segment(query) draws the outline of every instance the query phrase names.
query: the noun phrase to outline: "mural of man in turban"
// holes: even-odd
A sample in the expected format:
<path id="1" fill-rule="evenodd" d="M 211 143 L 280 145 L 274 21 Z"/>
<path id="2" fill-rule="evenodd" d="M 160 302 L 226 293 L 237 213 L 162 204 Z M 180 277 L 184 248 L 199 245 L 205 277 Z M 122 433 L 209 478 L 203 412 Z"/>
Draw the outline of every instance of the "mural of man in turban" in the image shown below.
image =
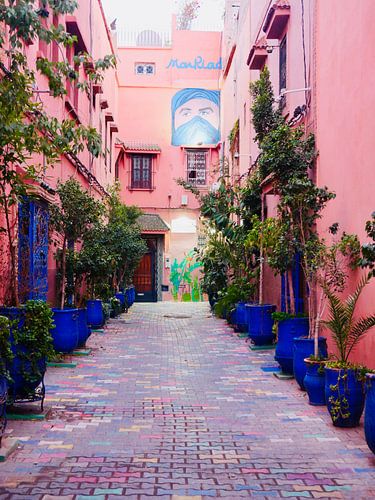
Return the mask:
<path id="1" fill-rule="evenodd" d="M 216 91 L 197 88 L 187 88 L 179 91 L 172 97 L 172 145 L 176 146 L 185 145 L 217 144 L 220 139 L 220 92 Z"/>

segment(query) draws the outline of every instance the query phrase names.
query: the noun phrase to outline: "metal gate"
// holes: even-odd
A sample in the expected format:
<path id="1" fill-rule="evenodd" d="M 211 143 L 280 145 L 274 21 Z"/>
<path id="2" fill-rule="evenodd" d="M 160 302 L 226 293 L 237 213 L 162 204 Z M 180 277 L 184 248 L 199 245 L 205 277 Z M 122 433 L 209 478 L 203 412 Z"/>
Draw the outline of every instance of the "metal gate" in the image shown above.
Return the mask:
<path id="1" fill-rule="evenodd" d="M 35 299 L 46 300 L 48 289 L 48 229 L 49 217 L 47 204 L 40 201 L 25 199 L 19 206 L 19 240 L 18 257 L 19 261 L 18 270 L 18 281 L 20 301 L 23 302 L 27 300 Z"/>

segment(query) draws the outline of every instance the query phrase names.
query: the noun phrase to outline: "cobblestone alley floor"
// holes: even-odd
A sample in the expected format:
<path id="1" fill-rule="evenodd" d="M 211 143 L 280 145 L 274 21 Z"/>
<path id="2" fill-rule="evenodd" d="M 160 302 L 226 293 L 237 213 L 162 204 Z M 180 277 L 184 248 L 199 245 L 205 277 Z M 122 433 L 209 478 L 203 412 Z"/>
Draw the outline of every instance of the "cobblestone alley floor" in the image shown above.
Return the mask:
<path id="1" fill-rule="evenodd" d="M 93 352 L 86 358 L 79 358 L 77 368 L 49 368 L 47 375 L 47 404 L 52 410 L 47 420 L 30 422 L 9 421 L 8 432 L 20 440 L 20 448 L 4 463 L 0 464 L 0 499 L 105 499 L 188 498 L 195 499 L 212 497 L 303 498 L 343 498 L 364 499 L 375 498 L 375 460 L 364 442 L 363 428 L 345 430 L 333 428 L 326 409 L 308 406 L 304 392 L 298 390 L 295 381 L 280 381 L 273 376 L 273 351 L 251 352 L 245 340 L 238 337 L 223 321 L 212 317 L 206 304 L 174 303 L 136 304 L 130 312 L 110 322 L 104 333 L 96 333 L 88 340 Z"/>

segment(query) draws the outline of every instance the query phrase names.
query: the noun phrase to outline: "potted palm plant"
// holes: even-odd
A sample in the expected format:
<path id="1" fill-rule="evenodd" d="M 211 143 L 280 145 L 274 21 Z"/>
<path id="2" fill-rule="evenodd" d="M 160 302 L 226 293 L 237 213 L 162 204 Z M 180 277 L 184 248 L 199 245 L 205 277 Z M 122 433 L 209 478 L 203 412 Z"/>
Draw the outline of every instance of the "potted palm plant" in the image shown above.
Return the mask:
<path id="1" fill-rule="evenodd" d="M 361 279 L 354 292 L 344 299 L 330 290 L 329 286 L 325 286 L 324 290 L 327 297 L 329 308 L 329 319 L 321 323 L 330 331 L 338 353 L 336 360 L 328 361 L 325 366 L 326 379 L 325 390 L 328 410 L 335 426 L 344 427 L 354 427 L 358 425 L 364 408 L 365 397 L 364 386 L 366 368 L 358 365 L 352 364 L 349 360 L 351 354 L 369 330 L 375 326 L 375 315 L 370 315 L 366 317 L 355 318 L 355 311 L 358 300 L 364 288 L 368 283 L 370 278 L 366 276 Z"/>

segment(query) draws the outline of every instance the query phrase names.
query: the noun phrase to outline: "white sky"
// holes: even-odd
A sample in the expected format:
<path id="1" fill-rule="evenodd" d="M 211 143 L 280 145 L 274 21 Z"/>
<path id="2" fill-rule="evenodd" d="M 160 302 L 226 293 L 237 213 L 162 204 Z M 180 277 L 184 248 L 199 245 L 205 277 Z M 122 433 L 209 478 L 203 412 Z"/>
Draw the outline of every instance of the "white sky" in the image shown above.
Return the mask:
<path id="1" fill-rule="evenodd" d="M 147 29 L 151 29 L 159 31 L 168 31 L 170 28 L 171 16 L 180 0 L 101 0 L 109 23 L 111 23 L 117 17 L 117 29 L 125 29 L 128 31 L 135 31 Z M 201 6 L 199 10 L 199 17 L 194 23 L 192 29 L 199 29 L 220 28 L 222 22 L 224 6 L 224 0 L 201 0 Z"/>

